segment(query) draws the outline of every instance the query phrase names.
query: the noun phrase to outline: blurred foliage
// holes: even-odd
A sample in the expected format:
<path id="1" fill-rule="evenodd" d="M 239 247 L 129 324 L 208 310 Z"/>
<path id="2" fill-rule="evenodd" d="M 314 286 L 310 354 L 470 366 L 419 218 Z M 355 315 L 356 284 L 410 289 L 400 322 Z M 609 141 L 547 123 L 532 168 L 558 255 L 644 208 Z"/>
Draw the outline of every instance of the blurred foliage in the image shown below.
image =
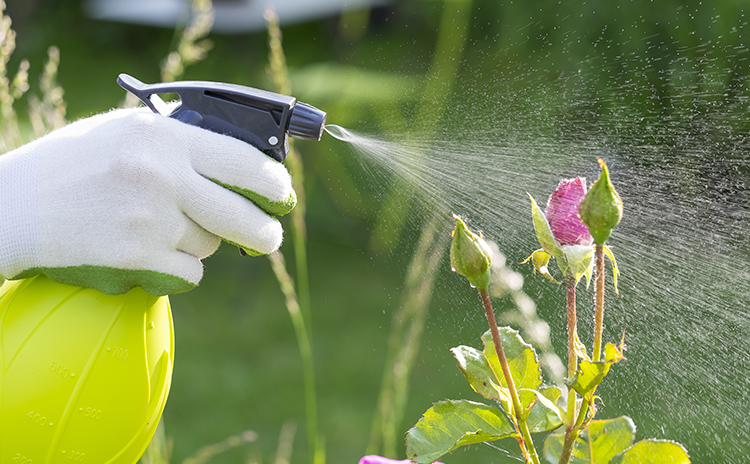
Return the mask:
<path id="1" fill-rule="evenodd" d="M 428 77 L 441 32 L 455 24 L 441 24 L 444 8 L 457 8 L 453 1 L 401 0 L 384 7 L 284 27 L 284 44 L 294 96 L 329 112 L 329 122 L 398 140 L 420 125 L 430 104 L 447 108 L 430 114 L 429 130 L 447 138 L 466 138 L 455 131 L 473 128 L 499 139 L 511 134 L 532 139 L 540 134 L 525 132 L 529 114 L 541 122 L 539 130 L 587 143 L 591 134 L 603 131 L 616 142 L 619 133 L 641 133 L 638 148 L 647 155 L 651 146 L 667 147 L 659 153 L 678 153 L 694 140 L 672 129 L 686 126 L 711 149 L 685 172 L 679 191 L 689 198 L 704 194 L 706 184 L 720 199 L 733 194 L 750 205 L 750 189 L 742 188 L 750 175 L 747 152 L 737 138 L 750 131 L 746 102 L 750 99 L 746 3 L 739 1 L 618 0 L 605 2 L 477 0 L 457 20 L 468 24 L 465 50 L 445 65 L 455 84 L 439 101 L 422 102 L 426 87 L 442 85 L 440 76 Z M 404 222 L 386 248 L 370 248 L 387 186 L 371 182 L 344 145 L 325 135 L 321 142 L 298 142 L 304 165 L 309 274 L 320 418 L 330 463 L 355 463 L 366 449 L 387 353 L 386 348 L 393 312 L 399 307 L 409 264 L 426 215 L 419 205 L 409 205 Z M 219 443 L 247 428 L 257 432 L 257 439 L 211 459 L 214 463 L 271 462 L 277 454 L 278 436 L 289 421 L 304 425 L 303 375 L 294 331 L 268 260 L 241 258 L 233 247 L 224 245 L 214 257 L 205 260 L 206 275 L 199 289 L 173 297 L 177 352 L 172 391 L 165 413 L 166 433 L 174 439 L 173 462 L 181 462 L 206 443 Z M 114 78 L 124 71 L 146 82 L 160 81 L 159 63 L 180 37 L 174 30 L 90 20 L 82 12 L 82 0 L 8 0 L 8 13 L 13 19 L 16 50 L 6 66 L 12 72 L 27 69 L 31 92 L 44 93 L 55 85 L 39 83 L 54 44 L 61 55 L 56 79 L 65 91 L 64 117 L 73 120 L 120 105 L 123 95 Z M 434 398 L 466 397 L 472 392 L 454 372 L 454 362 L 445 348 L 473 339 L 485 324 L 472 291 L 458 291 L 447 264 L 437 272 L 426 327 L 411 373 L 412 383 L 403 418 L 413 424 Z M 622 401 L 645 436 L 669 436 L 687 445 L 694 463 L 744 462 L 738 447 L 712 445 L 734 440 L 722 428 L 708 444 L 697 418 L 666 423 L 658 417 L 675 404 L 655 400 L 632 412 L 641 402 L 633 386 L 615 382 L 609 390 L 613 418 Z M 183 78 L 224 81 L 274 89 L 266 70 L 268 51 L 266 31 L 234 35 L 210 34 L 212 48 L 204 60 L 186 69 Z M 564 325 L 550 309 L 562 306 L 555 291 L 529 278 L 523 290 L 536 300 L 538 312 L 550 324 L 551 346 L 564 352 Z M 447 463 L 512 462 L 500 449 L 470 447 L 445 458 Z M 750 254 L 750 228 L 736 227 L 746 218 L 740 211 L 719 220 L 719 226 L 738 230 L 736 256 Z M 27 93 L 16 103 L 21 133 L 32 134 L 34 121 L 26 117 Z M 638 388 L 693 382 L 666 376 L 639 379 Z M 306 462 L 304 430 L 295 435 L 290 462 Z M 656 313 L 630 322 L 636 331 L 664 321 Z M 644 155 L 638 163 L 658 165 L 658 157 Z M 723 396 L 742 394 L 728 381 Z M 731 357 L 719 346 L 704 354 Z M 498 243 L 510 261 L 522 259 Z M 672 158 L 675 169 L 694 160 Z M 741 338 L 744 325 L 727 328 Z M 701 385 L 694 385 L 695 395 L 707 394 Z"/>

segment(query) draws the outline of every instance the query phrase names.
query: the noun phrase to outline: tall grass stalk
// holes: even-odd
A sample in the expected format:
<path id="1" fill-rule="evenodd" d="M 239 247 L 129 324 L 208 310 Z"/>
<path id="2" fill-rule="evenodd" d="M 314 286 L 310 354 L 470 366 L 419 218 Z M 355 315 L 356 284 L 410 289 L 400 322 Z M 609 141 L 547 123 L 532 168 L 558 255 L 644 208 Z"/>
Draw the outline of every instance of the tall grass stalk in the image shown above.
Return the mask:
<path id="1" fill-rule="evenodd" d="M 256 432 L 248 430 L 238 435 L 228 437 L 228 438 L 221 442 L 201 447 L 196 453 L 182 461 L 182 464 L 202 464 L 206 463 L 215 456 L 248 443 L 256 442 L 258 437 Z"/>
<path id="2" fill-rule="evenodd" d="M 203 446 L 190 456 L 184 459 L 181 464 L 205 464 L 217 455 L 246 444 L 256 442 L 258 438 L 257 432 L 247 430 L 238 435 L 231 436 L 218 443 Z M 170 464 L 172 458 L 173 446 L 173 441 L 166 435 L 163 421 L 161 421 L 148 447 L 138 463 L 143 464 Z"/>
<path id="3" fill-rule="evenodd" d="M 16 73 L 12 79 L 9 78 L 8 64 L 15 49 L 16 32 L 11 28 L 12 20 L 5 13 L 5 2 L 0 0 L 0 135 L 1 153 L 12 150 L 28 140 L 28 134 L 23 133 L 19 124 L 17 112 L 14 105 L 29 89 L 28 73 L 30 65 L 29 60 L 22 60 Z M 48 57 L 40 77 L 41 99 L 32 93 L 28 98 L 29 105 L 28 116 L 33 128 L 32 137 L 36 138 L 48 132 L 61 127 L 66 124 L 66 104 L 64 100 L 64 91 L 57 81 L 57 74 L 60 61 L 59 49 L 53 46 L 48 49 Z"/>
<path id="4" fill-rule="evenodd" d="M 14 104 L 29 88 L 28 79 L 29 62 L 25 59 L 20 63 L 19 68 L 13 79 L 9 78 L 8 64 L 16 46 L 16 33 L 11 27 L 12 21 L 10 17 L 5 14 L 6 5 L 4 0 L 0 0 L 0 140 L 2 144 L 2 154 L 21 145 L 22 139 Z"/>
<path id="5" fill-rule="evenodd" d="M 193 0 L 191 7 L 191 18 L 187 25 L 177 39 L 172 51 L 167 54 L 160 64 L 160 74 L 162 82 L 170 82 L 180 79 L 188 67 L 205 59 L 214 44 L 207 37 L 211 31 L 215 17 L 212 0 Z M 126 92 L 124 101 L 119 105 L 124 108 L 133 108 L 140 105 L 140 100 L 133 94 Z"/>
<path id="6" fill-rule="evenodd" d="M 29 117 L 33 130 L 33 137 L 39 137 L 50 131 L 63 127 L 66 123 L 66 103 L 64 99 L 64 91 L 57 81 L 57 77 L 60 60 L 60 51 L 55 45 L 48 49 L 48 57 L 40 77 L 40 89 L 42 93 L 41 100 L 35 95 L 29 95 Z"/>
<path id="7" fill-rule="evenodd" d="M 271 264 L 285 298 L 286 305 L 293 324 L 303 365 L 305 392 L 306 413 L 310 463 L 321 464 L 325 461 L 322 449 L 322 442 L 317 435 L 317 408 L 314 363 L 311 344 L 303 316 L 300 309 L 294 288 L 293 280 L 287 271 L 282 252 L 276 251 L 269 255 Z"/>
<path id="8" fill-rule="evenodd" d="M 291 225 L 295 256 L 297 292 L 301 311 L 307 323 L 308 335 L 312 337 L 311 322 L 311 309 L 306 246 L 307 236 L 305 219 L 306 211 L 306 199 L 304 185 L 304 172 L 302 159 L 299 152 L 295 148 L 293 140 L 289 140 L 290 149 L 286 161 L 287 167 L 293 179 L 295 191 L 297 198 L 297 204 L 290 214 L 291 218 Z M 273 8 L 267 8 L 264 14 L 267 23 L 269 39 L 269 62 L 267 70 L 276 92 L 290 96 L 292 92 L 285 55 L 282 45 L 282 35 L 277 16 Z"/>
<path id="9" fill-rule="evenodd" d="M 295 422 L 291 421 L 288 421 L 283 424 L 279 437 L 276 455 L 273 464 L 290 464 L 294 440 L 296 434 L 297 426 Z"/>
<path id="10" fill-rule="evenodd" d="M 398 431 L 408 399 L 410 373 L 416 359 L 426 323 L 427 310 L 435 277 L 448 243 L 449 235 L 447 230 L 438 224 L 439 218 L 435 215 L 424 229 L 407 273 L 404 292 L 402 296 L 402 304 L 394 315 L 388 342 L 388 353 L 367 454 L 381 454 L 394 457 L 398 454 L 397 448 L 402 439 Z"/>
<path id="11" fill-rule="evenodd" d="M 212 41 L 205 38 L 210 32 L 214 22 L 215 14 L 211 0 L 193 0 L 191 8 L 191 19 L 181 34 L 176 47 L 161 63 L 161 81 L 166 82 L 175 81 L 183 75 L 186 68 L 191 65 L 204 60 L 213 45 Z"/>
<path id="12" fill-rule="evenodd" d="M 299 308 L 299 315 L 294 315 L 292 308 L 288 308 L 293 318 L 300 319 L 304 330 L 304 335 L 295 320 L 295 328 L 302 357 L 305 383 L 306 415 L 309 455 L 310 463 L 321 464 L 325 463 L 325 453 L 322 436 L 319 432 L 315 371 L 312 354 L 312 313 L 311 309 L 306 245 L 307 237 L 305 218 L 306 210 L 306 200 L 304 186 L 304 170 L 301 156 L 290 139 L 290 149 L 286 161 L 286 165 L 292 177 L 297 198 L 297 204 L 290 214 L 291 218 L 291 228 L 296 268 L 296 301 Z M 267 24 L 269 41 L 269 63 L 266 69 L 277 93 L 288 95 L 292 92 L 285 55 L 282 44 L 282 34 L 274 8 L 268 7 L 263 14 Z M 283 259 L 277 259 L 280 253 L 277 257 L 271 256 L 276 274 L 287 298 L 287 306 L 289 307 L 289 296 L 286 292 L 294 292 L 294 286 L 283 283 L 279 272 L 283 271 L 290 283 Z M 302 352 L 309 349 L 309 353 Z"/>
<path id="13" fill-rule="evenodd" d="M 439 263 L 446 250 L 449 237 L 449 227 L 441 215 L 437 213 L 428 218 L 423 227 L 417 249 L 410 263 L 400 307 L 394 313 L 384 374 L 367 452 L 395 458 L 398 454 L 397 447 L 401 441 L 400 428 L 409 393 L 409 376 L 418 352 L 424 330 L 433 286 Z M 421 136 L 429 136 L 433 134 L 443 115 L 446 103 L 457 74 L 467 37 L 472 0 L 446 0 L 444 7 L 433 60 L 426 79 L 426 85 L 421 98 L 417 117 L 412 132 Z M 394 183 L 384 201 L 375 234 L 374 245 L 381 248 L 394 241 L 394 233 L 402 228 L 408 209 L 408 202 L 403 201 L 402 192 L 411 187 Z"/>

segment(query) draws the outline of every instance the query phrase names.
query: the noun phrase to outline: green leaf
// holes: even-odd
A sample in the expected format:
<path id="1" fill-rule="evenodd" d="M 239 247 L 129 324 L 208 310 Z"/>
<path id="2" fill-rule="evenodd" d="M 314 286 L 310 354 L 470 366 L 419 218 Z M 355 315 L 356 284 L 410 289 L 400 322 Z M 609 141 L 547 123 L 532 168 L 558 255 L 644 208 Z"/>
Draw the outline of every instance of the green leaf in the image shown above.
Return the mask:
<path id="1" fill-rule="evenodd" d="M 616 345 L 612 343 L 606 343 L 604 351 L 604 361 L 611 363 L 616 363 L 622 360 L 627 360 L 623 354 L 624 348 L 624 333 L 623 335 L 623 341 L 621 341 L 620 345 Z"/>
<path id="2" fill-rule="evenodd" d="M 591 421 L 587 430 L 583 431 L 575 443 L 570 462 L 572 464 L 607 464 L 616 455 L 625 450 L 633 443 L 636 429 L 632 420 L 627 415 L 615 419 Z M 564 433 L 555 433 L 548 436 L 544 444 L 543 455 L 546 460 L 553 464 L 558 463 L 564 442 Z"/>
<path id="3" fill-rule="evenodd" d="M 496 390 L 496 396 L 499 398 L 498 401 L 502 407 L 505 413 L 515 419 L 515 412 L 509 388 L 502 387 L 493 381 L 490 385 Z"/>
<path id="4" fill-rule="evenodd" d="M 408 458 L 420 464 L 431 463 L 446 454 L 462 446 L 496 440 L 514 435 L 515 429 L 503 412 L 496 408 L 479 403 L 463 400 L 447 400 L 434 404 L 423 416 L 414 427 L 407 432 L 406 441 L 406 450 Z"/>
<path id="5" fill-rule="evenodd" d="M 548 265 L 552 256 L 542 249 L 540 249 L 535 251 L 525 260 L 520 263 L 524 264 L 531 261 L 534 267 L 534 275 L 538 271 L 546 278 L 552 282 L 558 284 L 562 283 L 556 280 L 555 280 L 549 272 Z"/>
<path id="6" fill-rule="evenodd" d="M 563 254 L 555 239 L 545 215 L 543 211 L 539 207 L 532 196 L 527 193 L 531 201 L 532 207 L 532 213 L 533 223 L 537 238 L 539 243 L 545 251 L 550 255 L 557 258 Z"/>
<path id="7" fill-rule="evenodd" d="M 585 359 L 580 362 L 576 373 L 569 383 L 572 388 L 588 401 L 592 401 L 593 393 L 609 371 L 611 365 L 625 359 L 622 353 L 622 348 L 610 343 L 605 346 L 604 352 L 605 356 L 603 361 L 592 361 Z"/>
<path id="8" fill-rule="evenodd" d="M 603 250 L 605 254 L 610 261 L 612 266 L 613 278 L 613 282 L 616 294 L 620 295 L 619 294 L 617 284 L 618 277 L 620 274 L 618 266 L 613 253 L 612 252 L 610 247 L 605 245 Z"/>
<path id="9" fill-rule="evenodd" d="M 613 458 L 610 462 L 613 464 L 689 464 L 690 462 L 687 452 L 681 444 L 668 440 L 646 439 L 635 444 Z"/>
<path id="10" fill-rule="evenodd" d="M 563 422 L 561 417 L 563 413 L 557 405 L 558 400 L 562 395 L 562 391 L 558 388 L 554 386 L 543 386 L 537 391 L 532 391 L 536 397 L 532 407 L 526 419 L 530 432 L 535 433 L 547 432 L 555 429 L 561 426 Z M 520 395 L 529 390 L 523 390 Z"/>
<path id="11" fill-rule="evenodd" d="M 496 382 L 496 378 L 485 357 L 483 352 L 471 347 L 461 345 L 451 349 L 459 368 L 465 377 L 469 382 L 473 390 L 487 399 L 492 400 L 500 401 L 504 400 L 491 383 Z"/>
<path id="12" fill-rule="evenodd" d="M 594 361 L 582 360 L 579 364 L 578 369 L 570 385 L 575 391 L 585 398 L 596 389 L 603 380 L 612 365 L 604 361 Z"/>
<path id="13" fill-rule="evenodd" d="M 517 389 L 525 389 L 536 390 L 542 382 L 540 365 L 533 347 L 522 339 L 519 332 L 509 327 L 499 327 L 498 331 L 510 372 Z M 508 388 L 495 348 L 489 329 L 482 337 L 484 348 L 483 354 L 499 382 L 500 387 Z"/>

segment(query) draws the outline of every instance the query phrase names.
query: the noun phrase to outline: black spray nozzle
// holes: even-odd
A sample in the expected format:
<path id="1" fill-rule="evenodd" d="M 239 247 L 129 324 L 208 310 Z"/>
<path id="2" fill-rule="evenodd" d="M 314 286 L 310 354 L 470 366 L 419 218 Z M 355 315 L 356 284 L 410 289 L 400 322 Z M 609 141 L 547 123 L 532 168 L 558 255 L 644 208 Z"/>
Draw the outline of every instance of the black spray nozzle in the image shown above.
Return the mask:
<path id="1" fill-rule="evenodd" d="M 293 107 L 288 133 L 290 137 L 314 140 L 319 141 L 322 135 L 326 118 L 326 114 L 318 109 L 305 103 L 299 102 Z"/>
<path id="2" fill-rule="evenodd" d="M 153 111 L 180 121 L 239 139 L 251 144 L 278 161 L 283 161 L 288 153 L 287 136 L 304 139 L 320 140 L 326 119 L 326 113 L 310 105 L 296 101 L 294 97 L 287 96 L 240 85 L 205 81 L 186 81 L 151 84 L 146 84 L 126 74 L 121 74 L 117 80 L 119 85 L 137 97 Z M 180 104 L 171 110 L 158 95 L 175 92 L 180 98 Z"/>

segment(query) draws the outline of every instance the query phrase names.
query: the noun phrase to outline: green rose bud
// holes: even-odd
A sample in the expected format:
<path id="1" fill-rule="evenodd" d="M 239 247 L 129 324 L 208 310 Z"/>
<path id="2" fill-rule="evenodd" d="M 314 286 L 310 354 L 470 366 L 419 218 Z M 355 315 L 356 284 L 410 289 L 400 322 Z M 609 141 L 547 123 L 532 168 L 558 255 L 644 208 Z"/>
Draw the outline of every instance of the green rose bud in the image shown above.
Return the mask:
<path id="1" fill-rule="evenodd" d="M 608 170 L 605 161 L 599 158 L 599 163 L 602 169 L 601 175 L 582 200 L 578 210 L 579 216 L 588 229 L 596 244 L 603 245 L 610 235 L 614 227 L 620 222 L 623 212 L 623 202 L 611 183 Z"/>
<path id="2" fill-rule="evenodd" d="M 452 215 L 456 222 L 456 227 L 452 233 L 452 242 L 450 252 L 451 265 L 452 270 L 465 277 L 469 280 L 470 284 L 481 290 L 486 290 L 489 285 L 491 273 L 490 269 L 492 261 L 492 251 L 481 235 L 474 234 L 458 216 Z"/>

